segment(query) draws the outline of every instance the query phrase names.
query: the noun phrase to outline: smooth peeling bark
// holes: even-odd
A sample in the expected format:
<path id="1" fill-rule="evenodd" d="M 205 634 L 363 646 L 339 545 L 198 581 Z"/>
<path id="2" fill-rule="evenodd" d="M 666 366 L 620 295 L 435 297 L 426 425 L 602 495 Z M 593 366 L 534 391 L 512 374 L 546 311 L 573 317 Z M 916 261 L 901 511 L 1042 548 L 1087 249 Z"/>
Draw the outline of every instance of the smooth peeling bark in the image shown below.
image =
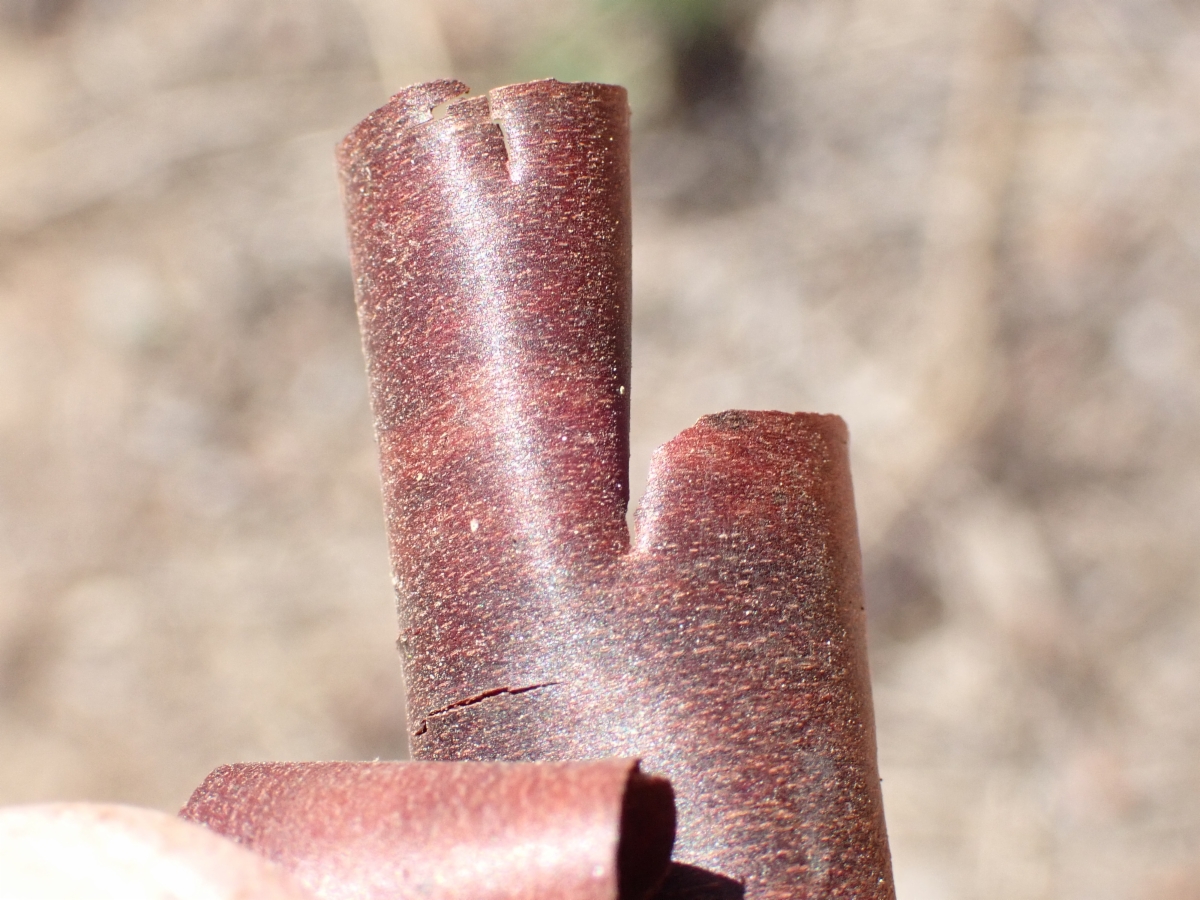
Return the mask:
<path id="1" fill-rule="evenodd" d="M 61 803 L 0 808 L 0 900 L 181 900 L 314 900 L 313 896 L 289 876 L 267 860 L 203 828 L 158 811 L 125 806 L 82 803 Z"/>
<path id="2" fill-rule="evenodd" d="M 623 89 L 543 80 L 450 104 L 442 119 L 428 110 L 466 92 L 457 82 L 438 82 L 405 91 L 358 126 L 339 148 L 357 297 L 377 427 L 393 570 L 397 586 L 413 755 L 429 760 L 639 757 L 675 785 L 680 815 L 677 859 L 744 884 L 746 897 L 893 897 L 875 754 L 857 540 L 845 425 L 834 416 L 736 411 L 707 417 L 657 451 L 632 548 L 626 530 L 630 323 L 628 113 Z"/>
<path id="3" fill-rule="evenodd" d="M 180 815 L 263 855 L 293 875 L 322 900 L 467 900 L 642 900 L 662 881 L 670 858 L 675 819 L 670 783 L 641 773 L 634 759 L 573 763 L 274 763 L 230 765 L 215 770 L 197 789 Z"/>

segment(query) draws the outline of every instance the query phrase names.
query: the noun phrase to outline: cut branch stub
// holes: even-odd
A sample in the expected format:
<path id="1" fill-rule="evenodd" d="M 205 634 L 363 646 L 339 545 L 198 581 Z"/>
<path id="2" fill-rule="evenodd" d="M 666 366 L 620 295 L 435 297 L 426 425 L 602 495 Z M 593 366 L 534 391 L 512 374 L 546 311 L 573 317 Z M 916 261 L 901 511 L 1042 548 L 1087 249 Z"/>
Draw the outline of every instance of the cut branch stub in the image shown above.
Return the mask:
<path id="1" fill-rule="evenodd" d="M 179 814 L 271 859 L 322 900 L 399 900 L 412 897 L 447 900 L 642 900 L 662 881 L 669 862 L 675 823 L 671 789 L 667 781 L 642 774 L 635 759 L 569 763 L 266 763 L 223 766 L 211 773 Z"/>
<path id="2" fill-rule="evenodd" d="M 442 119 L 428 110 L 467 91 L 454 81 L 407 89 L 359 125 L 339 148 L 354 274 L 380 449 L 391 556 L 398 593 L 413 753 L 419 759 L 559 759 L 638 756 L 675 785 L 680 814 L 677 853 L 682 861 L 745 883 L 747 898 L 836 896 L 889 899 L 893 893 L 875 756 L 856 529 L 844 424 L 836 416 L 734 411 L 705 418 L 657 451 L 632 550 L 627 536 L 630 310 L 630 219 L 627 103 L 620 87 L 544 81 L 506 87 L 449 105 Z"/>

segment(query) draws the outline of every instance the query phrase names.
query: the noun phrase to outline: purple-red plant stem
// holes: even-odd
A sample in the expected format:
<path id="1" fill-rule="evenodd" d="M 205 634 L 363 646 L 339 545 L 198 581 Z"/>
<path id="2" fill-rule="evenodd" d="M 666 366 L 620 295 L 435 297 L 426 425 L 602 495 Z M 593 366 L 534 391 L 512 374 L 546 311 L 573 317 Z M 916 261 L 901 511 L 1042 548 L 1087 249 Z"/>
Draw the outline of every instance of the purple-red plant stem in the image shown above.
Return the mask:
<path id="1" fill-rule="evenodd" d="M 426 760 L 560 760 L 636 755 L 674 783 L 679 805 L 678 858 L 712 873 L 714 889 L 742 882 L 747 898 L 893 898 L 876 762 L 857 536 L 844 424 L 834 416 L 733 411 L 705 418 L 657 451 L 632 547 L 626 529 L 630 363 L 630 214 L 627 103 L 620 87 L 547 81 L 514 85 L 450 104 L 441 119 L 430 110 L 467 92 L 459 82 L 442 81 L 407 89 L 357 127 L 339 149 L 355 279 L 380 449 L 392 564 L 398 593 L 413 755 Z"/>

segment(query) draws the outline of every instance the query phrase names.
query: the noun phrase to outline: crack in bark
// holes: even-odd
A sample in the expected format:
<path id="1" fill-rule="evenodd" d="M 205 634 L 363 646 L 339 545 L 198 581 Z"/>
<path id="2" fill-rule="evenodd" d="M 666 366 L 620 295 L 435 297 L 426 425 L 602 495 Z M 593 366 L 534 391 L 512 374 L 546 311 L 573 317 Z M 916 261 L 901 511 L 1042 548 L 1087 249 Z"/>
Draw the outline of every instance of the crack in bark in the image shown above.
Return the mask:
<path id="1" fill-rule="evenodd" d="M 552 686 L 559 685 L 563 682 L 552 681 L 514 688 L 510 687 L 502 687 L 494 688 L 452 703 L 434 710 L 421 719 L 421 723 L 418 729 L 412 733 L 414 737 L 421 736 L 427 732 L 429 719 L 463 708 L 477 704 L 493 697 L 506 694 L 511 695 L 517 695 Z"/>

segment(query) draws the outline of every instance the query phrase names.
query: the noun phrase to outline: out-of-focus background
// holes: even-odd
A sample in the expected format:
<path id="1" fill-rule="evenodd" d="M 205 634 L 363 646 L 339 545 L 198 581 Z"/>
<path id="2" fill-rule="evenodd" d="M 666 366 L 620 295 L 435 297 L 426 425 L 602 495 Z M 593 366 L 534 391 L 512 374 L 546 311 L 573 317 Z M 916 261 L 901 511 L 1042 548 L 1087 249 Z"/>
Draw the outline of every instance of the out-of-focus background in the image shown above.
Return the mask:
<path id="1" fill-rule="evenodd" d="M 732 407 L 833 410 L 849 420 L 865 558 L 881 765 L 900 899 L 1195 900 L 1200 884 L 1200 5 L 1184 0 L 100 0 L 0 0 L 0 802 L 86 797 L 177 808 L 209 768 L 230 760 L 399 757 L 405 751 L 400 678 L 373 443 L 332 156 L 339 136 L 401 84 L 456 74 L 478 90 L 535 76 L 616 81 L 630 87 L 635 129 L 634 487 L 643 483 L 651 450 L 704 413 Z"/>

